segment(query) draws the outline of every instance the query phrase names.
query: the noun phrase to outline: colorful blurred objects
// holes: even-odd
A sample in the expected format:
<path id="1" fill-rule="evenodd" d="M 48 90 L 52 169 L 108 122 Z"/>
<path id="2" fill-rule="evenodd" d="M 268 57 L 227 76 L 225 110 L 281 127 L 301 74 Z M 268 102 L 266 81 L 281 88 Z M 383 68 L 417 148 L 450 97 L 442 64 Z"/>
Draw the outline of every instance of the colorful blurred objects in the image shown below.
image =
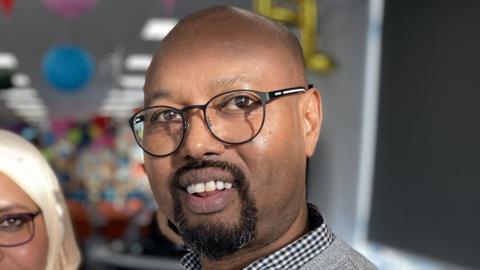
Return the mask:
<path id="1" fill-rule="evenodd" d="M 97 0 L 43 0 L 44 5 L 49 9 L 61 16 L 68 19 L 76 19 L 86 12 L 91 9 L 97 4 Z"/>
<path id="2" fill-rule="evenodd" d="M 71 120 L 67 119 L 54 119 L 56 120 L 52 120 L 51 129 L 52 135 L 57 138 L 59 138 L 65 136 L 70 128 L 73 126 L 73 122 Z"/>
<path id="3" fill-rule="evenodd" d="M 46 130 L 23 125 L 15 127 L 16 132 L 37 145 L 50 163 L 60 182 L 65 195 L 78 240 L 82 244 L 91 237 L 101 237 L 107 242 L 119 240 L 124 242 L 137 241 L 141 235 L 151 231 L 149 227 L 157 209 L 143 167 L 142 151 L 135 142 L 127 123 L 121 122 L 116 122 L 110 118 L 97 116 L 89 120 L 80 122 L 69 119 L 57 119 L 51 122 L 50 128 Z"/>
<path id="4" fill-rule="evenodd" d="M 42 63 L 42 69 L 45 79 L 55 88 L 61 91 L 68 92 L 75 92 L 80 90 L 86 86 L 90 81 L 94 72 L 94 62 L 92 57 L 84 49 L 70 45 L 60 45 L 49 50 L 44 57 Z"/>
<path id="5" fill-rule="evenodd" d="M 91 237 L 93 229 L 92 228 L 92 224 L 91 219 L 85 205 L 78 201 L 69 199 L 71 200 L 67 200 L 67 204 L 70 214 L 76 235 L 77 239 L 81 242 L 88 240 L 89 237 Z"/>

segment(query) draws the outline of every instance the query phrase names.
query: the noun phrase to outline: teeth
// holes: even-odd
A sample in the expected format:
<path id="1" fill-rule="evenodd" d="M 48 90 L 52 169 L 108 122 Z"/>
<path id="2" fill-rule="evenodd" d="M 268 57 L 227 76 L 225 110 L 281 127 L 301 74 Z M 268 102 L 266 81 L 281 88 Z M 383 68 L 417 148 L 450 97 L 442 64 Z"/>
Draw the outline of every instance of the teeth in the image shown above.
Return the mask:
<path id="1" fill-rule="evenodd" d="M 205 192 L 209 192 L 217 190 L 230 189 L 232 188 L 232 183 L 225 182 L 221 181 L 211 181 L 204 183 L 192 184 L 186 187 L 186 190 L 188 194 L 200 193 Z"/>
<path id="2" fill-rule="evenodd" d="M 205 186 L 205 191 L 210 192 L 210 191 L 214 191 L 216 189 L 216 185 L 215 181 L 210 181 L 206 183 Z"/>
<path id="3" fill-rule="evenodd" d="M 223 190 L 225 185 L 224 186 L 224 182 L 220 181 L 217 181 L 216 184 L 216 189 L 221 190 Z"/>
<path id="4" fill-rule="evenodd" d="M 205 184 L 203 183 L 200 183 L 196 184 L 194 189 L 196 193 L 201 193 L 205 191 Z"/>

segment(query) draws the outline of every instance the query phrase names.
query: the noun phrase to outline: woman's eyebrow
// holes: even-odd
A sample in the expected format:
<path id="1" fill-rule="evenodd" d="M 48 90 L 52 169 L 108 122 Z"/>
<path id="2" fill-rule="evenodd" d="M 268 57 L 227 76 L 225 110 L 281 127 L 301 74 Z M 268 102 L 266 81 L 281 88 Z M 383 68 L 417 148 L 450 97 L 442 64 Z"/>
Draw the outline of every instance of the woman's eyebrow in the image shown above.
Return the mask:
<path id="1" fill-rule="evenodd" d="M 17 209 L 27 210 L 31 210 L 28 207 L 21 204 L 7 204 L 9 205 L 1 206 L 0 207 L 0 213 L 6 212 Z"/>

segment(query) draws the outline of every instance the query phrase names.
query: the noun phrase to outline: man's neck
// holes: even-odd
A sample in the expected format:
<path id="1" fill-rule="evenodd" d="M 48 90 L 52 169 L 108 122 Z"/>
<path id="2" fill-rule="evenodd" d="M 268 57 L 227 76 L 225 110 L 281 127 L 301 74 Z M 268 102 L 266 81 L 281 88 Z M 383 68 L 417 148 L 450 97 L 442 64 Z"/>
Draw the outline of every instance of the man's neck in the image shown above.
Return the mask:
<path id="1" fill-rule="evenodd" d="M 200 258 L 202 269 L 209 270 L 227 270 L 242 269 L 257 260 L 261 258 L 269 255 L 293 242 L 308 232 L 309 228 L 308 217 L 308 209 L 305 203 L 305 207 L 302 207 L 298 215 L 288 229 L 276 239 L 269 243 L 257 243 L 251 246 L 249 245 L 246 247 L 239 250 L 230 256 L 224 259 L 216 261 L 214 260 L 209 260 L 203 257 Z"/>

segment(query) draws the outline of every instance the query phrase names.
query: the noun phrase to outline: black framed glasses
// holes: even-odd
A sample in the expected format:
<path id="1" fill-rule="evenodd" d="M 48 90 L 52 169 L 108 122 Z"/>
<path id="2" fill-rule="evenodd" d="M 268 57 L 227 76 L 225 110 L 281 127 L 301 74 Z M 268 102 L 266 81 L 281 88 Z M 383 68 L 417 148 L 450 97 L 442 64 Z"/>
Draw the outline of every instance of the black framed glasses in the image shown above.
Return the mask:
<path id="1" fill-rule="evenodd" d="M 35 234 L 35 228 L 34 221 L 35 217 L 42 213 L 39 209 L 36 213 L 28 213 L 10 214 L 0 217 L 0 247 L 12 247 L 22 245 L 27 243 L 32 240 Z"/>
<path id="2" fill-rule="evenodd" d="M 241 144 L 249 141 L 256 137 L 263 127 L 265 119 L 265 105 L 275 99 L 289 95 L 305 93 L 309 89 L 313 88 L 312 84 L 306 88 L 302 86 L 276 90 L 268 92 L 263 92 L 252 90 L 234 90 L 221 93 L 215 96 L 203 105 L 191 105 L 180 109 L 168 106 L 152 106 L 137 112 L 130 118 L 129 123 L 137 142 L 146 153 L 156 157 L 165 157 L 175 152 L 182 144 L 189 126 L 186 115 L 187 112 L 193 109 L 199 109 L 203 111 L 204 121 L 210 133 L 221 142 L 229 144 Z"/>

